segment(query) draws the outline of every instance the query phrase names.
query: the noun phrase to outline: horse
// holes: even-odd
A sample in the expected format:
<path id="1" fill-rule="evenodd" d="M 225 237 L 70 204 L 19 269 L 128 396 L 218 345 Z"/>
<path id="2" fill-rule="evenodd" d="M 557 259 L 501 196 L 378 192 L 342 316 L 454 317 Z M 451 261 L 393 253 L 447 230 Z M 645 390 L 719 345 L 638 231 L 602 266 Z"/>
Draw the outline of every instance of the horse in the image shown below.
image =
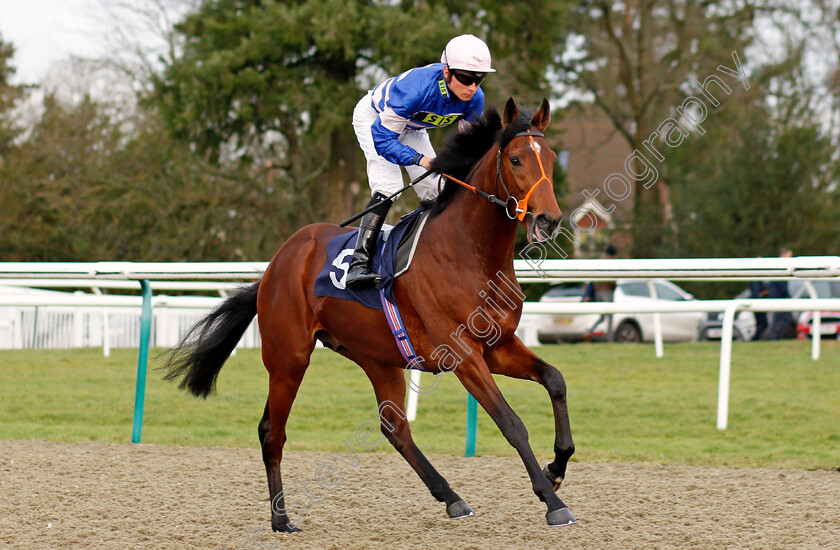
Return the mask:
<path id="1" fill-rule="evenodd" d="M 524 225 L 529 243 L 546 242 L 558 230 L 562 215 L 554 194 L 551 177 L 556 156 L 542 134 L 550 122 L 550 108 L 546 98 L 532 118 L 510 97 L 501 116 L 492 107 L 470 128 L 455 135 L 434 161 L 432 170 L 447 177 L 444 187 L 433 203 L 410 269 L 394 281 L 393 293 L 418 357 L 426 358 L 421 368 L 432 373 L 451 372 L 486 411 L 522 459 L 535 494 L 547 507 L 546 520 L 549 525 L 569 525 L 577 520 L 556 493 L 566 475 L 567 463 L 575 450 L 568 415 L 565 380 L 559 371 L 529 350 L 515 334 L 524 298 L 514 276 L 513 261 L 517 227 Z M 262 339 L 262 359 L 269 376 L 268 396 L 258 430 L 271 504 L 271 529 L 289 533 L 301 530 L 289 517 L 280 476 L 287 419 L 317 340 L 360 366 L 371 382 L 378 404 L 382 434 L 413 468 L 435 499 L 445 504 L 450 519 L 475 515 L 473 509 L 457 495 L 414 443 L 404 410 L 407 362 L 398 349 L 383 312 L 348 300 L 313 295 L 314 279 L 325 262 L 329 240 L 352 229 L 323 223 L 302 227 L 279 248 L 260 279 L 225 300 L 187 333 L 163 365 L 166 380 L 180 380 L 180 388 L 205 399 L 213 390 L 221 368 L 256 315 Z M 526 427 L 504 398 L 491 374 L 536 381 L 548 390 L 555 421 L 554 459 L 542 470 L 529 444 Z"/>

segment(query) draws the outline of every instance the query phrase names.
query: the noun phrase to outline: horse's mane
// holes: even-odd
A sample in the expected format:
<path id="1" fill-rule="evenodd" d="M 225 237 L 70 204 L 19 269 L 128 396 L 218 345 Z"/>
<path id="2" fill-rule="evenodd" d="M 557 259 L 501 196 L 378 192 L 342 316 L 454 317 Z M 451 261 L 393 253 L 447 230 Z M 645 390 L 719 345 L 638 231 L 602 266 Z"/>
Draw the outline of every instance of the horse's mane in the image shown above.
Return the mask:
<path id="1" fill-rule="evenodd" d="M 452 135 L 440 153 L 432 162 L 432 170 L 439 174 L 446 174 L 465 182 L 476 163 L 497 143 L 503 149 L 517 133 L 528 130 L 530 126 L 531 115 L 520 109 L 518 119 L 503 129 L 500 114 L 491 106 L 480 119 L 466 130 Z M 454 196 L 463 187 L 452 181 L 444 178 L 445 184 L 437 199 L 423 203 L 431 209 L 431 216 L 435 216 L 444 210 Z"/>

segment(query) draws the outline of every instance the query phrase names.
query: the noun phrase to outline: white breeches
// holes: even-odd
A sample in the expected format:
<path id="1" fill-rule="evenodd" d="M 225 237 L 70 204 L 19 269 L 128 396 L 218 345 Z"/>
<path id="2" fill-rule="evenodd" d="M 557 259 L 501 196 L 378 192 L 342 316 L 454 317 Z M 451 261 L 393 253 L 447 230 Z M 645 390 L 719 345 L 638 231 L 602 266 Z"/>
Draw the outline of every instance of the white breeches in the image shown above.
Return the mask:
<path id="1" fill-rule="evenodd" d="M 353 126 L 358 140 L 367 162 L 367 173 L 372 195 L 377 192 L 388 195 L 400 190 L 405 185 L 400 166 L 392 163 L 376 153 L 370 127 L 379 115 L 371 105 L 370 93 L 357 102 L 353 115 Z M 434 158 L 435 153 L 425 129 L 417 131 L 404 131 L 398 138 L 400 142 L 414 149 L 422 155 Z M 440 177 L 436 174 L 431 174 L 413 186 L 421 200 L 432 200 L 439 194 L 438 185 Z M 404 167 L 411 181 L 422 175 L 427 171 L 418 165 Z"/>

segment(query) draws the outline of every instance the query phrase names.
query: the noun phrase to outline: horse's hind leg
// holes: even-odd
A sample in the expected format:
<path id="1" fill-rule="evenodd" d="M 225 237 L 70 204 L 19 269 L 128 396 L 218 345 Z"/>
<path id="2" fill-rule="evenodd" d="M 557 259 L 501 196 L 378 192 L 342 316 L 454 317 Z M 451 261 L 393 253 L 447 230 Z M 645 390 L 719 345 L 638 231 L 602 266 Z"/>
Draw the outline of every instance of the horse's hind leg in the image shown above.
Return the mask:
<path id="1" fill-rule="evenodd" d="M 568 462 L 575 451 L 570 426 L 566 395 L 566 384 L 563 376 L 556 368 L 539 358 L 518 339 L 513 339 L 510 343 L 494 349 L 485 356 L 489 369 L 493 373 L 526 380 L 533 380 L 543 385 L 549 393 L 555 420 L 554 460 L 546 466 L 543 472 L 552 483 L 555 491 L 559 488 L 565 476 Z"/>
<path id="2" fill-rule="evenodd" d="M 403 409 L 405 399 L 406 387 L 404 370 L 393 367 L 383 367 L 361 364 L 372 383 L 378 403 L 382 433 L 415 471 L 427 487 L 435 499 L 446 504 L 448 517 L 453 518 L 467 517 L 475 514 L 472 508 L 455 493 L 444 478 L 431 464 L 413 441 L 408 421 Z"/>
<path id="3" fill-rule="evenodd" d="M 305 507 L 295 506 L 288 508 L 283 489 L 281 474 L 281 465 L 283 449 L 286 439 L 286 424 L 291 407 L 309 362 L 308 355 L 305 361 L 298 361 L 296 365 L 288 359 L 294 355 L 285 356 L 281 354 L 268 352 L 264 346 L 263 359 L 269 372 L 269 394 L 263 416 L 258 429 L 263 459 L 266 469 L 269 490 L 271 511 L 271 522 L 273 531 L 290 532 L 300 531 L 298 525 L 306 518 Z"/>

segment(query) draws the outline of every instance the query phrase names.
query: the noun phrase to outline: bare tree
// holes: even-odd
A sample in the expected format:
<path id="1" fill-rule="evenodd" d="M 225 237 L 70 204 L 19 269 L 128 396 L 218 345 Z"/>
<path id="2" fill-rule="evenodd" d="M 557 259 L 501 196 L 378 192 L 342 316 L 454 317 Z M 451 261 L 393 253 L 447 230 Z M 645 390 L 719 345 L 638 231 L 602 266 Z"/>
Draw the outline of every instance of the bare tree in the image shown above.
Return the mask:
<path id="1" fill-rule="evenodd" d="M 657 129 L 660 122 L 669 117 L 682 103 L 698 79 L 712 72 L 720 64 L 730 61 L 732 52 L 742 49 L 751 42 L 755 8 L 749 0 L 735 3 L 709 0 L 626 0 L 622 2 L 603 0 L 589 0 L 581 3 L 576 15 L 580 25 L 579 36 L 570 41 L 577 46 L 559 61 L 560 77 L 572 85 L 608 117 L 636 155 L 628 159 L 627 172 L 633 181 L 633 254 L 639 257 L 653 256 L 665 235 L 665 214 L 668 210 L 666 185 L 653 167 L 644 165 L 644 144 Z"/>

